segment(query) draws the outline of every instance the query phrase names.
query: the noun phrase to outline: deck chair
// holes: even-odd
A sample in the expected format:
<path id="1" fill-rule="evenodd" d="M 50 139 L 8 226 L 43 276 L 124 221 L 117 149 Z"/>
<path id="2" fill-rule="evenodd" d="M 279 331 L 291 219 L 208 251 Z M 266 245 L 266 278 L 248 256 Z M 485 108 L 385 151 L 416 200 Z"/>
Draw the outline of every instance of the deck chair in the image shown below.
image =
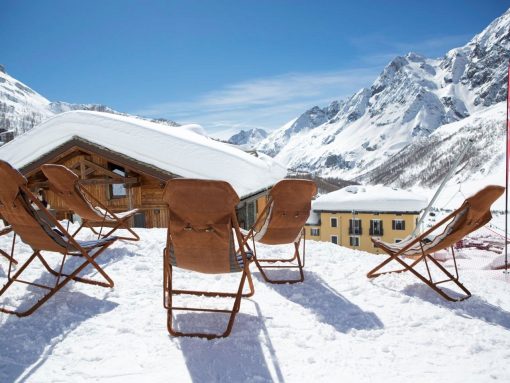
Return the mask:
<path id="1" fill-rule="evenodd" d="M 40 299 L 23 311 L 0 307 L 1 312 L 12 314 L 22 317 L 31 314 L 71 280 L 106 287 L 113 287 L 113 281 L 96 262 L 97 257 L 115 241 L 117 237 L 108 237 L 95 241 L 78 241 L 73 238 L 30 191 L 27 187 L 27 179 L 5 161 L 0 161 L 0 213 L 9 223 L 13 231 L 27 244 L 32 248 L 33 252 L 26 262 L 21 265 L 13 275 L 8 277 L 6 284 L 0 289 L 0 298 L 4 295 L 14 283 L 19 283 L 31 285 L 46 291 Z M 55 283 L 49 285 L 28 281 L 20 278 L 23 273 L 32 263 L 35 259 L 39 260 L 47 271 L 55 277 Z M 77 255 L 82 257 L 83 261 L 68 274 L 63 272 L 63 268 L 67 255 Z M 77 275 L 88 266 L 92 266 L 107 282 L 104 282 L 78 276 Z M 62 259 L 58 270 L 51 268 L 47 260 L 47 253 L 43 255 L 42 251 L 62 254 Z"/>
<path id="2" fill-rule="evenodd" d="M 444 298 L 450 301 L 460 301 L 468 298 L 472 295 L 467 288 L 459 281 L 459 274 L 455 257 L 454 246 L 461 239 L 489 222 L 492 218 L 490 210 L 491 205 L 504 193 L 505 187 L 490 185 L 465 200 L 461 207 L 454 211 L 422 234 L 415 238 L 410 238 L 396 244 L 391 244 L 372 238 L 374 244 L 388 254 L 389 258 L 370 271 L 367 275 L 370 279 L 384 274 L 409 271 Z M 455 269 L 455 276 L 443 267 L 432 255 L 436 251 L 451 248 Z M 439 287 L 439 284 L 451 282 L 461 290 L 465 296 L 455 297 Z M 392 261 L 399 263 L 404 268 L 390 271 L 379 271 Z M 444 280 L 434 281 L 431 273 L 432 265 Z M 416 268 L 423 260 L 427 274 L 423 275 Z M 444 226 L 444 229 L 441 234 L 430 236 L 436 231 Z M 408 258 L 412 259 L 411 263 L 406 262 L 403 258 Z"/>
<path id="3" fill-rule="evenodd" d="M 41 166 L 42 171 L 47 178 L 50 184 L 50 189 L 59 196 L 67 207 L 81 217 L 82 222 L 79 228 L 73 233 L 73 237 L 77 235 L 83 227 L 88 227 L 98 238 L 111 236 L 117 229 L 122 228 L 127 230 L 131 235 L 130 237 L 122 237 L 118 236 L 118 239 L 138 241 L 139 237 L 135 231 L 129 227 L 129 219 L 133 217 L 139 210 L 135 209 L 120 213 L 114 213 L 84 188 L 80 186 L 78 176 L 65 166 L 53 164 L 46 164 Z M 100 224 L 100 228 L 99 233 L 94 229 L 93 224 Z M 110 225 L 109 229 L 106 234 L 102 234 L 105 225 Z M 90 199 L 96 206 L 91 205 Z"/>
<path id="4" fill-rule="evenodd" d="M 303 268 L 305 264 L 305 233 L 304 226 L 309 216 L 311 208 L 311 201 L 317 192 L 317 187 L 313 181 L 298 179 L 286 179 L 277 183 L 270 192 L 267 204 L 260 214 L 246 237 L 252 240 L 255 264 L 266 282 L 278 284 L 303 282 L 304 278 Z M 272 245 L 294 244 L 294 253 L 292 257 L 284 259 L 262 258 L 256 252 L 256 242 Z M 292 279 L 278 279 L 270 278 L 267 274 L 267 269 L 297 269 L 299 277 Z M 302 255 L 299 250 L 302 241 Z"/>
<path id="5" fill-rule="evenodd" d="M 229 336 L 236 316 L 240 308 L 241 297 L 253 296 L 254 289 L 249 268 L 250 255 L 242 245 L 236 252 L 235 237 L 238 244 L 243 244 L 243 237 L 240 231 L 235 211 L 239 198 L 228 182 L 190 179 L 172 179 L 166 183 L 163 198 L 169 208 L 169 220 L 166 246 L 164 250 L 164 306 L 167 310 L 167 329 L 172 336 L 183 336 L 200 337 L 210 339 Z M 236 292 L 223 292 L 188 290 L 178 290 L 173 288 L 173 266 L 206 274 L 241 273 L 240 283 Z M 174 310 L 213 312 L 230 314 L 226 330 L 221 334 L 177 331 L 172 324 Z M 180 294 L 189 295 L 202 295 L 206 297 L 226 297 L 233 298 L 232 310 L 174 306 L 173 297 Z M 250 292 L 243 293 L 244 282 L 247 278 Z"/>

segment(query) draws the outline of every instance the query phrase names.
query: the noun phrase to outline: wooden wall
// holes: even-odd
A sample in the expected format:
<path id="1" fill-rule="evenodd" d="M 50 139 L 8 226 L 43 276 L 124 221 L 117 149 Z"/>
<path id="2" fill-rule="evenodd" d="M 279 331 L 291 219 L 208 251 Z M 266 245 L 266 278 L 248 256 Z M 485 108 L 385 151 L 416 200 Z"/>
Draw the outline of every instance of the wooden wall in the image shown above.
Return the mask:
<path id="1" fill-rule="evenodd" d="M 123 167 L 126 171 L 126 177 L 136 178 L 137 182 L 126 185 L 127 196 L 111 198 L 109 184 L 94 183 L 90 184 L 82 184 L 92 195 L 114 212 L 120 212 L 132 209 L 138 208 L 143 216 L 137 216 L 138 223 L 143 222 L 145 228 L 168 227 L 168 208 L 162 199 L 165 182 L 157 178 L 138 173 L 133 169 Z M 107 170 L 109 161 L 99 155 L 76 150 L 57 162 L 71 169 L 79 176 L 84 175 L 81 179 L 90 181 L 95 178 L 106 178 L 108 174 L 102 174 L 100 169 L 89 168 L 84 169 L 83 160 L 89 161 L 93 164 Z M 47 202 L 57 212 L 57 218 L 61 219 L 68 217 L 71 213 L 58 196 L 46 187 L 44 189 Z M 255 201 L 249 202 L 253 209 L 252 215 L 261 212 L 266 203 L 266 196 L 262 196 Z M 41 171 L 37 171 L 29 177 L 29 183 L 37 185 L 46 180 Z M 245 215 L 246 203 L 242 201 L 238 214 Z M 135 227 L 135 220 L 132 220 L 131 225 Z"/>

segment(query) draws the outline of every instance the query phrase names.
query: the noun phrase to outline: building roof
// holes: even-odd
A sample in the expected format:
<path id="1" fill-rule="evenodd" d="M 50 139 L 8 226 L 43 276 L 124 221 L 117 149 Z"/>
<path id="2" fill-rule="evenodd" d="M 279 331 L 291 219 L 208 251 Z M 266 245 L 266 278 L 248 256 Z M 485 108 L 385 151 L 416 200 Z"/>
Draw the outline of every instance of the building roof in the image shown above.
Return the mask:
<path id="1" fill-rule="evenodd" d="M 54 116 L 33 129 L 0 147 L 0 158 L 19 169 L 23 169 L 44 158 L 51 152 L 72 142 L 84 142 L 134 160 L 144 166 L 158 169 L 179 176 L 189 178 L 224 180 L 230 183 L 241 198 L 257 193 L 273 185 L 286 176 L 287 169 L 267 156 L 256 157 L 236 148 L 211 139 L 197 133 L 196 126 L 169 127 L 133 117 L 88 111 L 71 111 Z"/>
<path id="2" fill-rule="evenodd" d="M 368 186 L 352 185 L 321 196 L 311 203 L 313 211 L 331 211 L 384 212 L 419 212 L 427 206 L 427 198 L 408 191 L 383 186 L 379 185 L 375 186 Z"/>

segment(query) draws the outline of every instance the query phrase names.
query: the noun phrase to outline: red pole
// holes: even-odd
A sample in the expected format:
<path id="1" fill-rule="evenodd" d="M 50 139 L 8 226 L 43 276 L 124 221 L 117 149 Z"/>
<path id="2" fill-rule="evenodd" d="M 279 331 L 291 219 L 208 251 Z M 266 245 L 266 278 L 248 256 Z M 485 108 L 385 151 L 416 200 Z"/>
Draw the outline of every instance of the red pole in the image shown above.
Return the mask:
<path id="1" fill-rule="evenodd" d="M 508 272 L 508 244 L 507 246 L 508 238 L 508 191 L 509 179 L 508 178 L 509 170 L 510 140 L 509 129 L 510 131 L 510 68 L 510 59 L 509 62 L 508 70 L 507 89 L 507 118 L 506 141 L 507 142 L 506 149 L 506 176 L 505 174 L 506 182 L 505 205 L 505 272 Z"/>

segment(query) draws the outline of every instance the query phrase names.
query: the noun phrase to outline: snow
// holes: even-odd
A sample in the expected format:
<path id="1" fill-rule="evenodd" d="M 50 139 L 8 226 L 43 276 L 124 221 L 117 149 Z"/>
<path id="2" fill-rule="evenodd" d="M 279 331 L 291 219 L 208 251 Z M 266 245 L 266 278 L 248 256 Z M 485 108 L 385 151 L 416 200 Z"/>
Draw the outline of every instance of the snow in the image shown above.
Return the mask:
<path id="1" fill-rule="evenodd" d="M 401 382 L 454 382 L 510 381 L 510 295 L 508 291 L 509 276 L 499 271 L 481 270 L 490 261 L 478 250 L 466 249 L 458 261 L 463 281 L 474 296 L 463 302 L 451 303 L 445 301 L 411 275 L 395 274 L 368 280 L 364 274 L 385 258 L 324 243 L 308 241 L 305 283 L 292 285 L 272 285 L 265 283 L 252 264 L 256 292 L 252 298 L 243 300 L 230 337 L 213 341 L 169 336 L 166 329 L 166 312 L 162 306 L 162 275 L 161 256 L 166 234 L 164 229 L 139 229 L 141 241 L 136 243 L 116 242 L 98 261 L 117 283 L 113 289 L 70 283 L 27 319 L 0 314 L 0 381 L 52 382 L 57 381 L 96 382 L 284 382 L 372 382 L 376 381 Z M 176 269 L 175 280 L 177 287 L 233 288 L 239 275 L 207 276 Z M 199 323 L 207 330 L 221 329 L 226 320 L 206 314 Z M 14 305 L 34 296 L 36 289 L 22 287 L 18 295 L 11 296 L 8 302 Z M 288 255 L 292 248 L 259 245 L 258 250 L 267 255 Z M 201 314 L 182 313 L 176 319 L 181 326 L 190 326 Z M 44 280 L 39 264 L 26 275 L 35 279 Z M 6 262 L 0 258 L 0 283 L 5 282 Z M 0 237 L 0 248 L 9 249 L 10 236 Z M 22 244 L 18 247 L 23 260 L 29 255 L 29 248 Z M 452 262 L 446 262 L 446 267 L 452 271 Z M 92 239 L 84 232 L 82 239 Z M 61 258 L 49 256 L 56 262 Z"/>
<path id="2" fill-rule="evenodd" d="M 366 211 L 389 212 L 419 212 L 427 206 L 427 198 L 415 193 L 404 190 L 382 186 L 383 185 L 369 186 L 361 186 L 351 185 L 336 191 L 318 197 L 312 204 L 313 211 Z"/>
<path id="3" fill-rule="evenodd" d="M 183 177 L 191 178 L 225 180 L 230 183 L 241 197 L 253 194 L 273 185 L 286 176 L 286 169 L 275 161 L 266 157 L 262 160 L 243 151 L 196 133 L 197 126 L 170 127 L 132 117 L 89 111 L 72 111 L 60 114 L 46 121 L 0 148 L 0 158 L 17 168 L 25 166 L 74 138 L 78 137 L 144 163 Z"/>

